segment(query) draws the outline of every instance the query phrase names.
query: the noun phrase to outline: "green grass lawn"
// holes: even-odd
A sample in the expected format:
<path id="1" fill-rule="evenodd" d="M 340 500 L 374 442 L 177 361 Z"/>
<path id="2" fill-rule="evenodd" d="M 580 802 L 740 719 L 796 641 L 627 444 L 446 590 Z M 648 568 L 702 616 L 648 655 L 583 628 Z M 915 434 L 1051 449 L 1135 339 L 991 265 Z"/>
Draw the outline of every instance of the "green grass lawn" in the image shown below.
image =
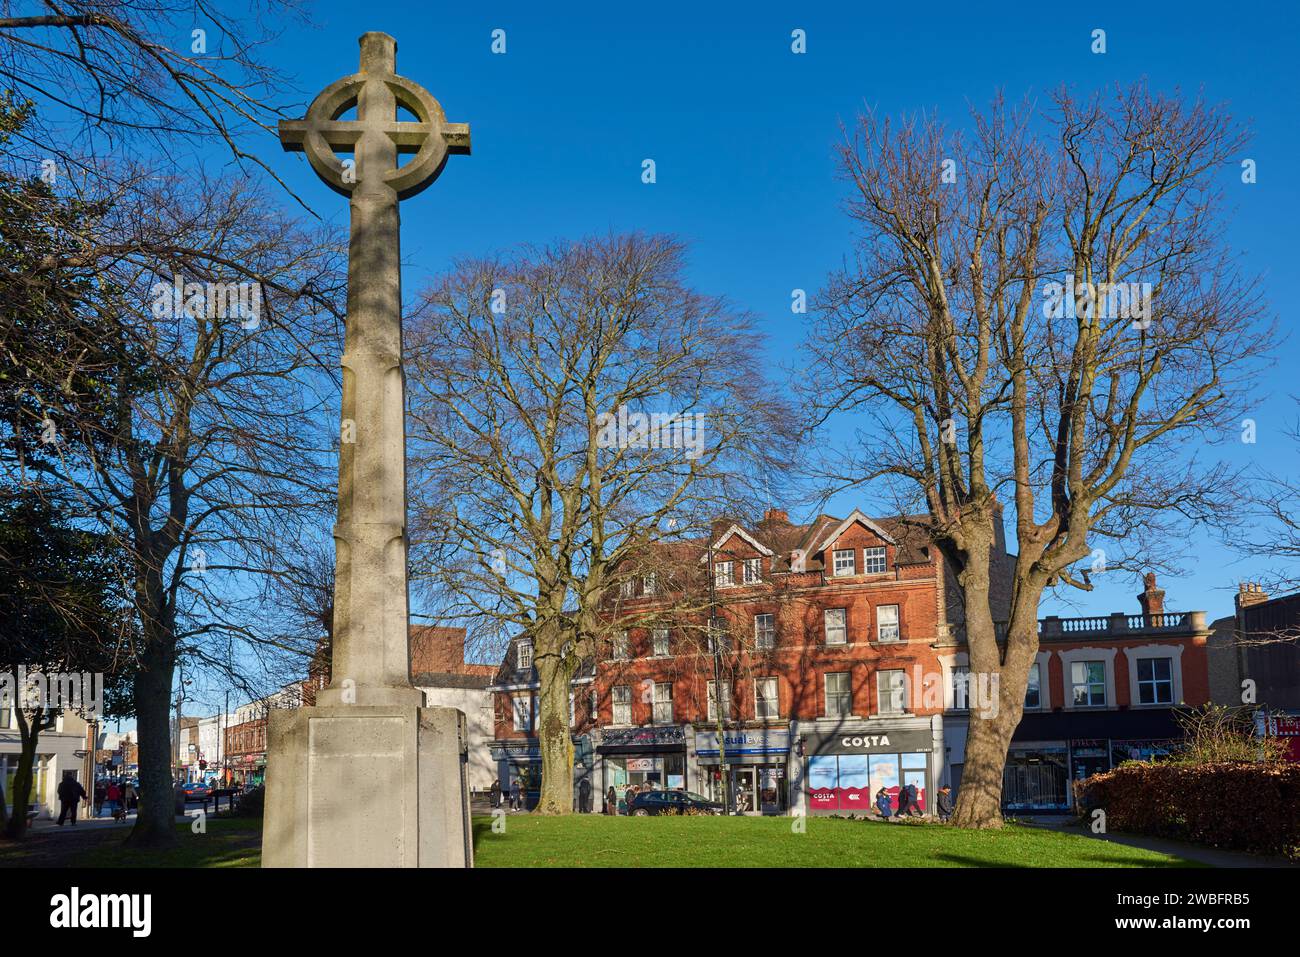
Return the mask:
<path id="1" fill-rule="evenodd" d="M 493 833 L 491 818 L 474 818 L 476 865 L 483 868 L 536 867 L 1152 867 L 1190 866 L 1179 858 L 1073 834 L 1013 825 L 996 832 L 970 832 L 935 824 L 898 825 L 830 818 L 804 818 L 804 833 L 795 833 L 792 818 L 685 817 L 626 818 L 589 815 L 555 818 L 512 815 L 505 818 L 505 833 Z M 179 846 L 166 852 L 132 850 L 122 846 L 123 830 L 78 835 L 50 835 L 29 844 L 0 844 L 0 867 L 30 866 L 115 867 L 253 867 L 260 865 L 261 824 L 260 820 L 208 818 L 206 834 L 192 834 L 189 825 L 177 825 Z"/>
<path id="2" fill-rule="evenodd" d="M 490 818 L 475 818 L 476 866 L 485 867 L 1133 867 L 1195 866 L 1179 858 L 1072 834 L 1013 825 L 996 832 L 971 832 L 937 824 L 890 824 L 848 819 L 811 817 L 801 821 L 805 833 L 794 833 L 794 818 L 684 817 L 627 818 L 591 815 L 563 818 L 544 818 L 518 815 L 505 818 L 505 833 L 492 833 Z"/>

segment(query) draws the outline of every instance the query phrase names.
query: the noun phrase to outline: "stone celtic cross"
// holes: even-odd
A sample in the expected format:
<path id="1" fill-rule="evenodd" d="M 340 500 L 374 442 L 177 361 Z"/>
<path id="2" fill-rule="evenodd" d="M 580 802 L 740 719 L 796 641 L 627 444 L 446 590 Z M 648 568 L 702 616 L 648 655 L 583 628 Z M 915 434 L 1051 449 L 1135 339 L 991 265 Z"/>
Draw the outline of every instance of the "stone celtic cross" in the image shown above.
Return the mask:
<path id="1" fill-rule="evenodd" d="M 428 91 L 396 73 L 396 41 L 386 33 L 368 32 L 360 37 L 360 71 L 337 81 L 318 93 L 303 120 L 281 121 L 278 132 L 285 150 L 303 151 L 324 183 L 350 198 L 351 217 L 341 430 L 333 642 L 330 686 L 317 697 L 321 705 L 420 705 L 422 696 L 410 683 L 409 666 L 404 403 L 401 306 L 399 201 L 414 195 L 437 179 L 450 153 L 469 153 L 469 126 L 447 123 L 443 109 Z M 335 150 L 352 151 L 354 162 L 349 168 Z M 399 107 L 415 115 L 414 122 L 400 120 Z M 398 165 L 398 154 L 415 154 L 405 165 Z M 356 120 L 339 119 L 355 106 Z"/>

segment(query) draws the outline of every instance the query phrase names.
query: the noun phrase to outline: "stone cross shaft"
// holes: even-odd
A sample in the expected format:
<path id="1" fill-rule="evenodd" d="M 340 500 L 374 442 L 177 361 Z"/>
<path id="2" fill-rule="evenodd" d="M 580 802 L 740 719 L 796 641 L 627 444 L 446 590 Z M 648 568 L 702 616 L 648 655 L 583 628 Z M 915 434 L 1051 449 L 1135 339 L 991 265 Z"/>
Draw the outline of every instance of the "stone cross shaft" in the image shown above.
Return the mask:
<path id="1" fill-rule="evenodd" d="M 469 153 L 469 126 L 447 123 L 442 107 L 427 90 L 396 74 L 396 41 L 386 33 L 368 32 L 360 37 L 360 71 L 337 81 L 318 93 L 303 120 L 281 121 L 278 128 L 284 149 L 305 152 L 314 170 L 331 188 L 349 197 L 351 217 L 341 428 L 333 643 L 330 686 L 317 696 L 321 705 L 421 705 L 421 693 L 410 684 L 409 665 L 404 400 L 401 300 L 399 202 L 421 191 L 438 177 L 450 153 Z M 408 109 L 416 121 L 400 121 L 398 108 Z M 354 153 L 351 164 L 341 160 L 335 150 Z M 398 154 L 414 154 L 406 164 L 398 165 Z M 356 120 L 339 119 L 355 106 Z"/>

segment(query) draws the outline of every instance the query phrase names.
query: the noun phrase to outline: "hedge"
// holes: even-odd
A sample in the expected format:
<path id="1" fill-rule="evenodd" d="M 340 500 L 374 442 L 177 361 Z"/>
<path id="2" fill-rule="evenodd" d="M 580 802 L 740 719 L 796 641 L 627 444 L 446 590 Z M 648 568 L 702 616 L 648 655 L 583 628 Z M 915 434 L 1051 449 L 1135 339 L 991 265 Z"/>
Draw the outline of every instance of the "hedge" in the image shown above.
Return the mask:
<path id="1" fill-rule="evenodd" d="M 1264 854 L 1300 858 L 1300 763 L 1226 763 L 1198 765 L 1163 763 L 1127 762 L 1110 771 L 1074 783 L 1077 806 L 1087 818 L 1095 808 L 1104 809 L 1106 828 Z"/>

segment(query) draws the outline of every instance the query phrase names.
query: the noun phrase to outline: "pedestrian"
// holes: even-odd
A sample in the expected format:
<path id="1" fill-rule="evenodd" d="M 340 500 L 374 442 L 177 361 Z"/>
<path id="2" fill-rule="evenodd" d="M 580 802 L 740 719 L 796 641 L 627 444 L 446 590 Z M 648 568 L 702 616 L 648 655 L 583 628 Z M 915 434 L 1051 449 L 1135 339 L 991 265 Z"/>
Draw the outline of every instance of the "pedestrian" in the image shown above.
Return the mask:
<path id="1" fill-rule="evenodd" d="M 605 799 L 605 814 L 610 815 L 616 815 L 618 801 L 615 788 L 611 785 L 608 789 Z"/>
<path id="2" fill-rule="evenodd" d="M 57 824 L 62 827 L 66 818 L 70 815 L 73 827 L 77 824 L 77 808 L 80 801 L 87 798 L 87 794 L 83 786 L 76 780 L 74 771 L 65 771 L 63 779 L 57 789 L 57 795 L 60 801 L 60 814 Z"/>
<path id="3" fill-rule="evenodd" d="M 882 787 L 878 791 L 876 795 L 876 807 L 883 820 L 888 821 L 891 815 L 891 802 L 890 797 L 886 789 Z"/>
<path id="4" fill-rule="evenodd" d="M 515 778 L 511 783 L 510 792 L 510 810 L 519 810 L 522 806 L 521 789 L 519 779 Z"/>
<path id="5" fill-rule="evenodd" d="M 907 796 L 909 816 L 923 816 L 924 813 L 920 806 L 918 788 L 914 783 L 906 785 L 904 789 Z"/>
<path id="6" fill-rule="evenodd" d="M 129 778 L 124 785 L 122 795 L 122 816 L 124 820 L 128 813 L 136 801 L 136 792 Z"/>
<path id="7" fill-rule="evenodd" d="M 499 779 L 494 779 L 490 788 L 490 806 L 495 809 L 500 807 L 502 792 L 501 785 Z"/>
<path id="8" fill-rule="evenodd" d="M 591 785 L 589 780 L 584 777 L 581 781 L 579 787 L 579 803 L 580 813 L 591 813 Z"/>
<path id="9" fill-rule="evenodd" d="M 951 793 L 951 788 L 946 784 L 939 789 L 936 803 L 938 816 L 941 821 L 948 821 L 953 813 L 953 803 Z"/>
<path id="10" fill-rule="evenodd" d="M 627 787 L 624 796 L 624 805 L 625 813 L 630 815 L 632 810 L 631 804 L 633 800 L 639 792 L 638 787 L 634 784 Z"/>
<path id="11" fill-rule="evenodd" d="M 106 800 L 110 807 L 110 814 L 116 819 L 118 816 L 118 807 L 121 796 L 121 789 L 116 780 L 111 780 L 106 789 Z"/>
<path id="12" fill-rule="evenodd" d="M 94 788 L 94 816 L 97 818 L 101 815 L 106 796 L 106 783 L 101 779 L 96 781 Z"/>

